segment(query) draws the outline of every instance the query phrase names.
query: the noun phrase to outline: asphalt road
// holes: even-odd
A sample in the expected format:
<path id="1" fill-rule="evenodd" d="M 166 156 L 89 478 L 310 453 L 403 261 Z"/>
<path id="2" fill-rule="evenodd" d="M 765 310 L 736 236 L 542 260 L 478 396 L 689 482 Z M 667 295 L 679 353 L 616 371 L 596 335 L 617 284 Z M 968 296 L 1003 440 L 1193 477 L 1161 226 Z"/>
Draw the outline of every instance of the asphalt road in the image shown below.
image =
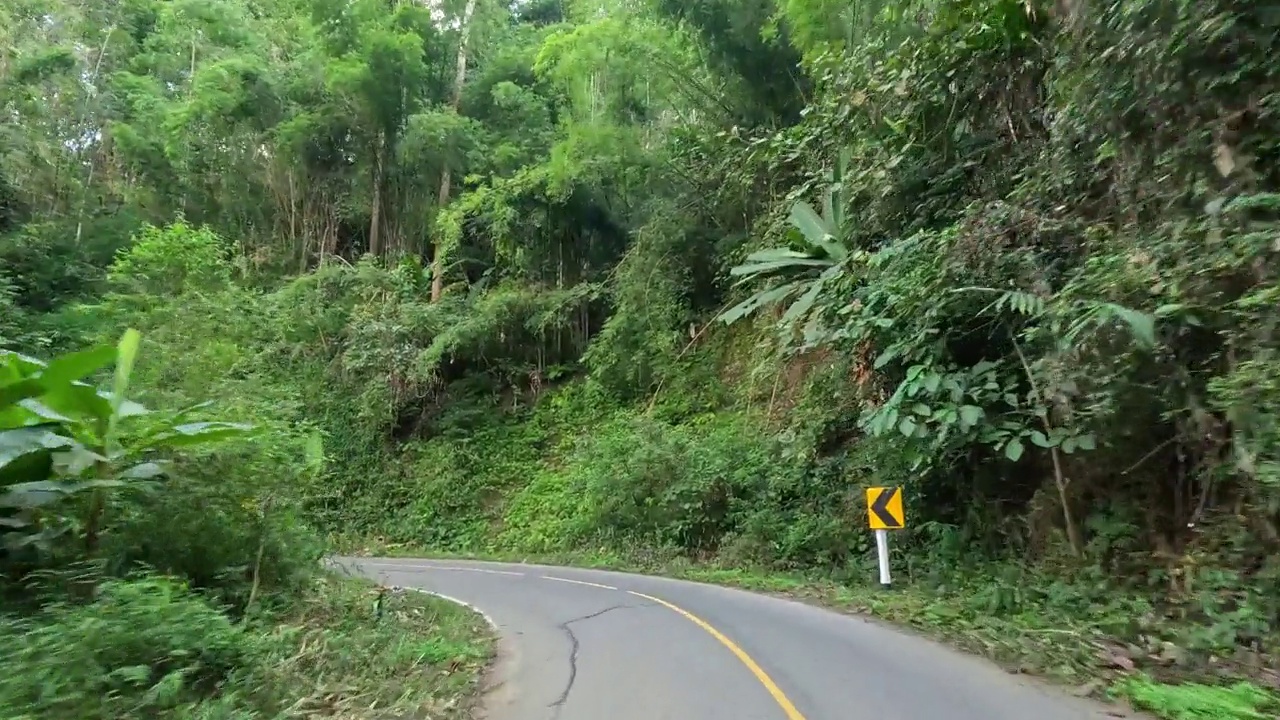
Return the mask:
<path id="1" fill-rule="evenodd" d="M 530 565 L 433 560 L 339 558 L 339 564 L 385 584 L 426 590 L 478 608 L 499 630 L 502 638 L 485 709 L 486 720 L 1081 720 L 1139 716 L 1054 691 L 1034 680 L 1006 673 L 990 663 L 866 619 L 842 615 L 792 601 L 698 583 L 610 572 Z"/>

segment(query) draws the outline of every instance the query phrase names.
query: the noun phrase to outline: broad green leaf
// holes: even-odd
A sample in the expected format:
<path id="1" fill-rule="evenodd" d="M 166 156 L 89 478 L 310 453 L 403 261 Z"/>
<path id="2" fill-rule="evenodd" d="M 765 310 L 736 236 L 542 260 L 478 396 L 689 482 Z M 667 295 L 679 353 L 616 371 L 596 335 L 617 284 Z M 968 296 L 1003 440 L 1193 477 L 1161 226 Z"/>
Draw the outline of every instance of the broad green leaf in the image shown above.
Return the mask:
<path id="1" fill-rule="evenodd" d="M 26 425 L 32 425 L 50 423 L 73 422 L 72 418 L 63 414 L 36 398 L 29 398 L 18 402 L 18 409 L 26 412 L 30 420 Z"/>
<path id="2" fill-rule="evenodd" d="M 907 437 L 911 437 L 915 433 L 917 425 L 913 419 L 909 418 L 902 418 L 898 425 L 898 429 L 901 434 Z"/>
<path id="3" fill-rule="evenodd" d="M 833 339 L 834 335 L 826 331 L 820 314 L 812 314 L 803 329 L 803 343 L 802 350 L 807 350 L 815 348 L 824 342 Z"/>
<path id="4" fill-rule="evenodd" d="M 833 265 L 823 272 L 820 277 L 812 281 L 806 291 L 787 311 L 781 320 L 783 326 L 788 326 L 800 318 L 805 316 L 810 312 L 825 286 L 826 282 L 838 276 L 842 271 L 842 267 L 838 265 Z"/>
<path id="5" fill-rule="evenodd" d="M 62 499 L 72 492 L 72 488 L 64 483 L 43 480 L 15 484 L 6 487 L 4 492 L 0 494 L 0 507 L 25 509 L 42 507 Z"/>
<path id="6" fill-rule="evenodd" d="M 988 360 L 984 360 L 979 362 L 971 368 L 971 375 L 975 377 L 979 375 L 984 374 L 994 369 L 998 366 L 997 363 Z"/>
<path id="7" fill-rule="evenodd" d="M 135 366 L 140 345 L 141 335 L 136 329 L 130 328 L 122 336 L 117 347 L 116 370 L 113 382 L 112 391 L 115 396 L 122 397 L 127 390 L 132 373 Z"/>
<path id="8" fill-rule="evenodd" d="M 925 390 L 930 394 L 936 393 L 942 383 L 942 376 L 937 373 L 932 373 L 925 378 L 924 385 Z"/>
<path id="9" fill-rule="evenodd" d="M 27 509 L 42 507 L 64 499 L 69 496 L 88 490 L 102 488 L 117 488 L 124 487 L 126 483 L 109 479 L 96 479 L 81 482 L 67 483 L 52 481 L 38 481 L 15 484 L 7 487 L 0 497 L 0 507 Z"/>
<path id="10" fill-rule="evenodd" d="M 173 431 L 181 435 L 192 436 L 199 436 L 206 435 L 212 432 L 219 432 L 223 431 L 241 433 L 246 432 L 252 429 L 252 425 L 241 423 L 222 422 L 210 421 L 185 424 L 174 426 Z"/>
<path id="11" fill-rule="evenodd" d="M 118 474 L 116 478 L 128 480 L 147 480 L 159 477 L 165 474 L 165 470 L 162 464 L 158 462 L 144 462 L 133 466 Z"/>
<path id="12" fill-rule="evenodd" d="M 20 375 L 24 376 L 37 374 L 42 371 L 48 365 L 45 361 L 20 353 L 8 350 L 0 350 L 0 359 L 4 359 L 9 365 L 17 369 Z"/>
<path id="13" fill-rule="evenodd" d="M 1023 454 L 1024 450 L 1024 446 L 1021 440 L 1015 437 L 1011 439 L 1005 447 L 1005 454 L 1008 459 L 1015 462 L 1019 460 Z"/>
<path id="14" fill-rule="evenodd" d="M 50 431 L 47 427 L 33 426 L 0 431 L 0 466 L 3 466 L 17 458 L 28 453 L 52 450 L 69 446 L 75 442 L 71 439 Z"/>
<path id="15" fill-rule="evenodd" d="M 982 419 L 984 412 L 981 407 L 970 405 L 964 405 L 959 408 L 959 414 L 962 425 L 967 426 L 971 426 L 975 425 Z"/>
<path id="16" fill-rule="evenodd" d="M 835 234 L 837 229 L 828 227 L 826 223 L 809 204 L 799 200 L 792 206 L 791 219 L 793 225 L 799 229 L 809 243 L 824 250 L 833 260 L 840 261 L 847 257 L 847 251 L 838 241 Z"/>
<path id="17" fill-rule="evenodd" d="M 144 406 L 126 399 L 117 399 L 112 393 L 99 390 L 85 383 L 75 382 L 60 386 L 39 397 L 37 401 L 49 411 L 58 414 L 60 418 L 48 416 L 51 421 L 68 423 L 78 427 L 93 428 L 99 433 L 104 432 L 114 411 L 120 419 L 150 412 Z M 5 411 L 0 410 L 1 419 Z M 5 422 L 0 419 L 0 427 Z"/>
<path id="18" fill-rule="evenodd" d="M 888 348 L 879 355 L 873 364 L 873 369 L 880 369 L 889 362 L 893 360 L 900 352 L 900 346 L 895 345 Z"/>
<path id="19" fill-rule="evenodd" d="M 247 424 L 220 422 L 200 422 L 175 426 L 169 431 L 150 438 L 147 445 L 153 447 L 181 447 L 223 440 L 228 438 L 242 436 L 252 430 L 252 426 Z"/>
<path id="20" fill-rule="evenodd" d="M 802 268 L 816 268 L 827 267 L 831 265 L 831 261 L 824 259 L 817 259 L 806 256 L 804 257 L 760 262 L 736 266 L 730 269 L 730 275 L 737 276 L 747 275 L 752 276 L 783 269 Z"/>
<path id="21" fill-rule="evenodd" d="M 760 307 L 760 303 L 755 295 L 726 310 L 716 317 L 718 320 L 727 325 L 733 324 L 744 317 L 748 316 Z"/>
<path id="22" fill-rule="evenodd" d="M 203 401 L 181 409 L 168 416 L 169 420 L 175 422 L 188 416 L 200 410 L 210 407 L 214 405 L 214 401 Z M 145 407 L 143 412 L 146 412 Z"/>
<path id="23" fill-rule="evenodd" d="M 797 290 L 802 284 L 797 281 L 793 281 L 771 289 L 761 291 L 717 316 L 724 324 L 731 324 L 753 313 L 761 307 L 775 303 L 783 299 Z"/>
<path id="24" fill-rule="evenodd" d="M 745 259 L 745 263 L 762 263 L 802 259 L 814 259 L 810 253 L 796 251 L 789 248 L 771 248 L 756 251 L 748 255 Z"/>
<path id="25" fill-rule="evenodd" d="M 82 380 L 97 371 L 111 364 L 116 358 L 116 349 L 108 345 L 91 348 L 67 354 L 56 358 L 49 363 L 39 377 L 42 384 L 51 389 L 56 386 L 68 384 Z"/>
<path id="26" fill-rule="evenodd" d="M 1052 444 L 1049 439 L 1043 432 L 1036 430 L 1031 432 L 1029 437 L 1033 444 L 1043 448 L 1048 448 L 1052 446 Z"/>
<path id="27" fill-rule="evenodd" d="M 4 547 L 11 552 L 27 547 L 34 546 L 46 552 L 51 549 L 51 541 L 64 534 L 69 530 L 65 525 L 60 527 L 42 529 L 38 532 L 28 533 L 8 533 L 3 536 Z"/>
<path id="28" fill-rule="evenodd" d="M 63 422 L 97 422 L 104 423 L 110 416 L 112 403 L 95 388 L 85 383 L 74 382 L 52 388 L 39 398 L 42 403 L 64 415 Z"/>
<path id="29" fill-rule="evenodd" d="M 808 288 L 786 311 L 780 321 L 783 326 L 789 326 L 798 319 L 805 316 L 813 307 L 824 285 L 820 279 L 809 284 Z"/>
<path id="30" fill-rule="evenodd" d="M 57 457 L 80 445 L 71 439 L 50 431 L 47 427 L 34 426 L 7 430 L 0 433 L 0 485 L 45 479 L 51 476 L 55 471 Z"/>
<path id="31" fill-rule="evenodd" d="M 15 456 L 0 465 L 0 486 L 21 482 L 47 478 L 53 474 L 53 450 L 39 449 L 34 451 Z"/>
<path id="32" fill-rule="evenodd" d="M 108 458 L 90 449 L 79 443 L 75 443 L 65 449 L 57 452 L 53 455 L 54 469 L 59 475 L 74 477 L 82 474 L 99 464 L 108 462 Z"/>
<path id="33" fill-rule="evenodd" d="M 12 383 L 0 386 L 0 411 L 12 406 L 25 399 L 36 397 L 42 394 L 45 390 L 44 385 L 36 378 L 26 378 Z"/>
<path id="34" fill-rule="evenodd" d="M 121 415 L 121 409 L 133 370 L 135 366 L 140 345 L 141 335 L 136 329 L 131 328 L 125 331 L 118 344 L 115 371 L 110 398 L 111 413 L 106 432 L 107 439 L 112 438 Z"/>
<path id="35" fill-rule="evenodd" d="M 1154 319 L 1149 315 L 1112 303 L 1103 303 L 1104 307 L 1108 309 L 1113 315 L 1123 321 L 1137 340 L 1146 347 L 1152 347 L 1156 344 L 1155 325 Z"/>
<path id="36" fill-rule="evenodd" d="M 97 394 L 109 403 L 109 405 L 115 407 L 120 419 L 147 414 L 151 412 L 149 409 L 137 402 L 123 398 L 118 399 L 113 393 L 105 391 L 99 391 Z M 174 416 L 175 419 L 183 414 L 180 410 L 179 414 Z"/>
<path id="37" fill-rule="evenodd" d="M 1077 437 L 1076 439 L 1078 447 L 1084 450 L 1091 451 L 1096 449 L 1096 442 L 1095 437 L 1091 434 L 1085 434 Z"/>
<path id="38" fill-rule="evenodd" d="M 99 478 L 71 483 L 70 486 L 73 492 L 82 492 L 86 490 L 105 488 L 114 489 L 129 487 L 130 484 L 117 479 L 107 478 Z"/>

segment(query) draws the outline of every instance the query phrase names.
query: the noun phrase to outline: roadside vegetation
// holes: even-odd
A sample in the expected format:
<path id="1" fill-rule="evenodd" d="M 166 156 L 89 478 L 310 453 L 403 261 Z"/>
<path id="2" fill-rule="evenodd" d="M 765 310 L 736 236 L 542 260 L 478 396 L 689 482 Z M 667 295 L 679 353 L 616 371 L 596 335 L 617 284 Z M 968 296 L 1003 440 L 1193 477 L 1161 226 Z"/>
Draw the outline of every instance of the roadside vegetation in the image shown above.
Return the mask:
<path id="1" fill-rule="evenodd" d="M 117 343 L 94 346 L 46 362 L 10 351 L 0 351 L 0 525 L 3 529 L 3 583 L 0 587 L 0 639 L 6 648 L 0 679 L 0 710 L 5 718 L 229 718 L 466 716 L 491 651 L 489 631 L 471 611 L 422 595 L 385 605 L 374 585 L 320 571 L 321 541 L 297 519 L 296 505 L 279 488 L 322 469 L 323 457 L 316 441 L 279 428 L 210 420 L 211 403 L 198 403 L 173 412 L 156 412 L 128 398 L 135 372 L 147 366 L 139 333 L 130 328 Z M 103 390 L 88 382 L 107 369 Z"/>
<path id="2" fill-rule="evenodd" d="M 924 628 L 1023 671 L 1057 676 L 1094 695 L 1116 694 L 1172 720 L 1250 720 L 1280 713 L 1280 283 L 1280 21 L 1266 4 L 1224 0 L 865 0 L 448 0 L 442 3 L 308 0 L 60 0 L 6 4 L 0 16 L 0 346 L 19 352 L 2 360 L 4 637 L 33 658 L 0 681 L 0 699 L 30 717 L 245 717 L 394 712 L 376 698 L 459 707 L 487 644 L 471 616 L 420 597 L 378 621 L 356 587 L 316 574 L 326 548 L 590 560 L 783 591 Z M 898 591 L 877 595 L 862 489 L 904 486 L 909 528 L 893 535 Z M 443 665 L 460 667 L 402 694 L 407 674 Z M 55 667 L 97 674 L 57 692 Z M 361 674 L 350 658 L 371 652 L 380 670 Z"/>

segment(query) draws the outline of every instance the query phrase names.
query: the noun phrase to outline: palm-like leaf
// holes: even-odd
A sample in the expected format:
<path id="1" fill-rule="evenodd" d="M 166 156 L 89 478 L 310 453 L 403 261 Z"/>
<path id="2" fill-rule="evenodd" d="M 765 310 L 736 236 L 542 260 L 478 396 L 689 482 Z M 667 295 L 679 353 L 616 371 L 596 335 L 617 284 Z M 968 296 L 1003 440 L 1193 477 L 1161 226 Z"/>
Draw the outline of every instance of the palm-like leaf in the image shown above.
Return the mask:
<path id="1" fill-rule="evenodd" d="M 246 425 L 220 422 L 177 422 L 203 406 L 198 405 L 154 419 L 142 433 L 132 433 L 125 443 L 120 441 L 121 420 L 151 415 L 146 408 L 124 397 L 140 345 L 140 334 L 130 329 L 116 346 L 97 347 L 61 356 L 47 363 L 10 352 L 0 350 L 0 545 L 13 547 L 45 539 L 52 523 L 62 522 L 74 506 L 63 502 L 85 492 L 97 496 L 82 524 L 87 528 L 99 527 L 106 490 L 147 487 L 148 482 L 164 475 L 163 461 L 154 455 L 244 435 L 252 428 Z M 115 365 L 111 391 L 100 390 L 83 380 L 109 365 Z M 86 543 L 95 542 L 96 534 L 86 529 Z"/>
<path id="2" fill-rule="evenodd" d="M 726 324 L 731 324 L 765 307 L 799 296 L 788 308 L 782 319 L 783 327 L 789 329 L 812 312 L 823 292 L 830 282 L 841 275 L 851 254 L 843 241 L 847 234 L 842 185 L 848 160 L 848 152 L 843 152 L 839 166 L 829 176 L 830 182 L 823 195 L 821 215 L 808 202 L 798 201 L 792 206 L 789 218 L 792 226 L 812 250 L 804 252 L 785 247 L 765 249 L 750 254 L 743 263 L 730 269 L 730 275 L 740 278 L 736 286 L 758 281 L 783 280 L 782 284 L 763 288 L 742 302 L 721 313 L 719 319 Z"/>

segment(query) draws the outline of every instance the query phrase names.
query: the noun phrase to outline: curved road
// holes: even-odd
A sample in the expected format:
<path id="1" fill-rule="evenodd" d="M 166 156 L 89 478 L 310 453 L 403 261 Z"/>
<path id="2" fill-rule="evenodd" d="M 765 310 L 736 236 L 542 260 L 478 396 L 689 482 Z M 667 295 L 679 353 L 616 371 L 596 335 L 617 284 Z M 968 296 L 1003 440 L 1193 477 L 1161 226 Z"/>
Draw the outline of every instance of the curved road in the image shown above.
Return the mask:
<path id="1" fill-rule="evenodd" d="M 871 621 L 773 597 L 685 581 L 592 570 L 467 561 L 340 558 L 337 564 L 385 584 L 421 589 L 473 606 L 488 617 L 502 635 L 493 688 L 486 698 L 486 720 L 1091 720 L 1135 715 L 1052 691 L 1029 679 L 1009 675 L 992 664 Z"/>

